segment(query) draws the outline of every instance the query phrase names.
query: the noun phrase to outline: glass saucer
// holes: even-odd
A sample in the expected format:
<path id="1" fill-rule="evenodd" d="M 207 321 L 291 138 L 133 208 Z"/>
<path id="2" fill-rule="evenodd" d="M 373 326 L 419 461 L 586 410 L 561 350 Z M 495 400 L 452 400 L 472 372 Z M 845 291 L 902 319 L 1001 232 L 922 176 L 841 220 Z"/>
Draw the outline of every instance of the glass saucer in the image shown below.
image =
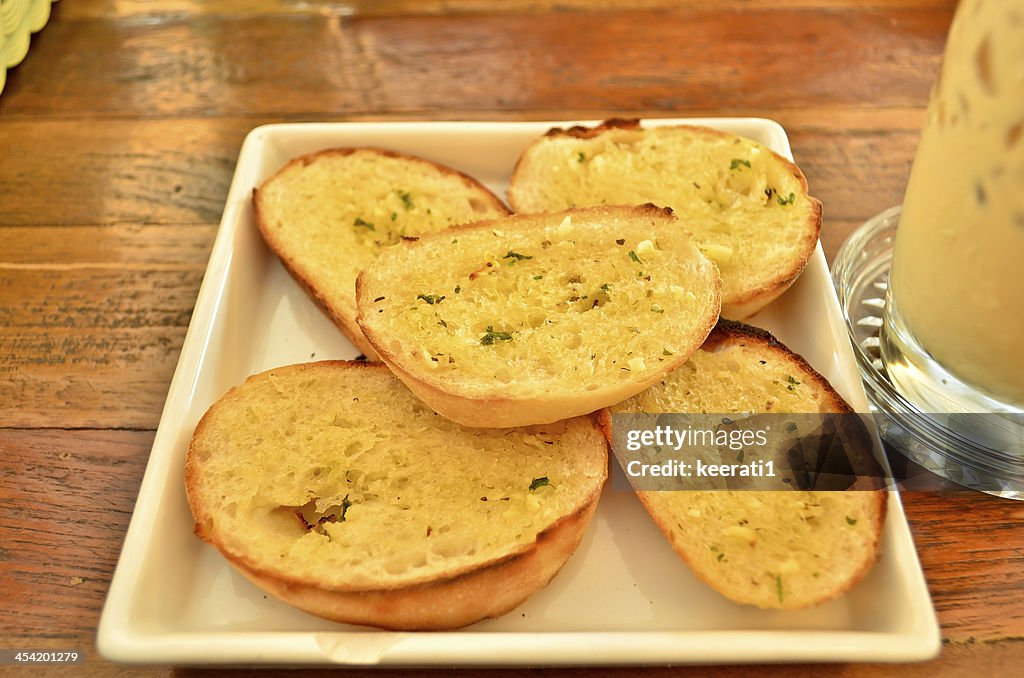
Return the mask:
<path id="1" fill-rule="evenodd" d="M 832 267 L 832 275 L 867 396 L 883 439 L 914 463 L 943 478 L 966 487 L 1002 497 L 1024 500 L 1024 418 L 1015 414 L 979 413 L 936 414 L 924 412 L 895 388 L 887 375 L 880 353 L 880 334 L 891 260 L 901 209 L 898 205 L 883 212 L 868 221 L 849 237 L 839 251 Z"/>

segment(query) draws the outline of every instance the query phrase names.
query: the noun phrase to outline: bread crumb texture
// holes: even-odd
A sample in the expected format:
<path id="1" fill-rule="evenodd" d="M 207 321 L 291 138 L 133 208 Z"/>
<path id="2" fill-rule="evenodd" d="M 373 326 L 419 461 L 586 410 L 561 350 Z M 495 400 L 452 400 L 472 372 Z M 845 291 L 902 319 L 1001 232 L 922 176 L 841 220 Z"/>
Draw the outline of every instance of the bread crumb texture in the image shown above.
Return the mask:
<path id="1" fill-rule="evenodd" d="M 650 491 L 637 494 L 675 549 L 700 578 L 731 600 L 764 608 L 794 609 L 821 603 L 844 593 L 868 571 L 877 557 L 877 544 L 885 512 L 886 492 L 730 491 Z M 784 413 L 845 412 L 851 410 L 821 375 L 765 332 L 738 323 L 722 322 L 690 360 L 655 386 L 610 409 L 614 412 Z"/>
<path id="2" fill-rule="evenodd" d="M 714 324 L 720 303 L 718 272 L 663 209 L 619 207 L 569 211 L 558 215 L 517 216 L 457 229 L 390 249 L 359 279 L 360 324 L 379 352 L 401 368 L 440 388 L 477 398 L 537 398 L 554 393 L 588 392 L 650 382 L 695 351 Z"/>
<path id="3" fill-rule="evenodd" d="M 314 363 L 276 369 L 250 378 L 215 404 L 199 424 L 188 453 L 187 484 L 198 533 L 232 558 L 243 560 L 249 568 L 293 581 L 315 582 L 326 590 L 369 590 L 412 585 L 455 576 L 530 548 L 540 533 L 595 498 L 606 477 L 607 449 L 603 438 L 589 417 L 526 429 L 466 429 L 441 417 L 422 404 L 382 366 L 345 363 Z"/>
<path id="4" fill-rule="evenodd" d="M 723 281 L 723 304 L 740 303 L 754 291 L 770 289 L 800 273 L 816 242 L 820 220 L 820 205 L 807 194 L 806 181 L 798 168 L 768 148 L 742 137 L 704 128 L 681 126 L 638 128 L 609 127 L 599 132 L 549 134 L 530 146 L 520 159 L 508 194 L 515 212 L 552 211 L 576 206 L 650 203 L 671 208 L 702 251 L 720 267 Z"/>
<path id="5" fill-rule="evenodd" d="M 738 337 L 709 350 L 700 349 L 685 363 L 659 383 L 611 409 L 628 412 L 751 413 L 775 412 L 786 413 L 809 413 L 842 411 L 841 400 L 830 388 L 823 390 L 820 377 L 786 351 L 767 348 L 762 340 L 751 341 Z"/>

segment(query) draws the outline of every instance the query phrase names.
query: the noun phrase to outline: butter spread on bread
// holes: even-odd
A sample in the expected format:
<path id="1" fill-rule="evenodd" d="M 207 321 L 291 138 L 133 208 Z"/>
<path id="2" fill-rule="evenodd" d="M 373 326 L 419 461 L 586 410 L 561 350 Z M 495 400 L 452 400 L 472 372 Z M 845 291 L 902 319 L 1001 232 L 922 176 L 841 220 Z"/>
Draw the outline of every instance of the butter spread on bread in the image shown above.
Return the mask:
<path id="1" fill-rule="evenodd" d="M 644 206 L 577 209 L 555 214 L 519 215 L 464 226 L 389 248 L 360 275 L 357 285 L 358 321 L 366 337 L 383 360 L 427 404 L 446 417 L 469 426 L 515 426 L 549 422 L 594 411 L 644 390 L 684 361 L 701 344 L 719 316 L 719 282 L 718 268 L 695 247 L 667 209 Z"/>
<path id="2" fill-rule="evenodd" d="M 387 150 L 371 148 L 342 148 L 326 150 L 292 159 L 254 191 L 253 201 L 257 224 L 268 246 L 280 259 L 287 270 L 349 338 L 367 357 L 376 357 L 355 323 L 355 276 L 383 250 L 405 238 L 438 231 L 453 225 L 508 214 L 500 199 L 474 179 L 437 163 Z"/>
<path id="3" fill-rule="evenodd" d="M 845 593 L 868 573 L 878 556 L 878 545 L 888 499 L 886 491 L 637 491 L 640 500 L 679 555 L 700 579 L 731 600 L 766 608 L 795 609 L 822 603 Z M 844 413 L 852 410 L 820 374 L 765 331 L 738 323 L 722 321 L 691 359 L 657 385 L 602 413 L 602 423 L 611 440 L 612 412 L 764 413 Z"/>
<path id="4" fill-rule="evenodd" d="M 513 211 L 527 213 L 560 210 L 575 206 L 652 203 L 674 209 L 681 227 L 691 233 L 698 245 L 722 269 L 722 317 L 746 319 L 782 294 L 800 274 L 818 242 L 822 205 L 808 194 L 806 179 L 797 166 L 766 147 L 739 136 L 699 126 L 665 126 L 641 128 L 636 120 L 612 120 L 594 128 L 554 129 L 530 145 L 519 158 L 507 192 Z"/>

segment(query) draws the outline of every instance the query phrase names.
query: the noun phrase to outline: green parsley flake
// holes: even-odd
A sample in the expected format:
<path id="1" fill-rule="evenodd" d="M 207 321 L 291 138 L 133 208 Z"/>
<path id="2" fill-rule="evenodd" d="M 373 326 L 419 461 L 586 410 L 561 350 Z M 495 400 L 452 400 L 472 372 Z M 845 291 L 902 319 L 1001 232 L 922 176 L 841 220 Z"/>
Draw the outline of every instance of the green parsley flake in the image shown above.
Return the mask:
<path id="1" fill-rule="evenodd" d="M 577 157 L 577 159 L 579 163 L 583 163 L 585 161 L 586 157 L 584 153 L 582 152 L 578 152 Z"/>
<path id="2" fill-rule="evenodd" d="M 780 604 L 783 603 L 783 585 L 781 580 L 781 576 L 776 575 L 775 579 L 776 583 L 776 591 L 778 600 Z"/>
<path id="3" fill-rule="evenodd" d="M 533 256 L 525 255 L 509 250 L 507 254 L 502 257 L 504 259 L 511 259 L 510 264 L 515 263 L 518 261 L 533 259 Z"/>
<path id="4" fill-rule="evenodd" d="M 529 487 L 529 491 L 533 491 L 543 486 L 550 486 L 550 482 L 548 477 L 544 476 L 542 477 L 538 477 L 533 479 Z"/>
<path id="5" fill-rule="evenodd" d="M 846 521 L 848 525 L 853 526 L 857 524 L 857 519 L 852 518 L 848 516 L 846 516 Z"/>
<path id="6" fill-rule="evenodd" d="M 737 158 L 733 158 L 730 165 L 730 170 L 734 170 L 739 169 L 741 165 L 750 168 L 752 164 L 747 160 Z"/>
<path id="7" fill-rule="evenodd" d="M 404 191 L 398 191 L 398 194 L 406 210 L 410 210 L 414 207 L 410 192 Z"/>
<path id="8" fill-rule="evenodd" d="M 421 299 L 430 305 L 438 304 L 446 297 L 442 296 L 425 294 L 419 294 L 416 299 Z"/>
<path id="9" fill-rule="evenodd" d="M 390 217 L 392 222 L 397 220 L 397 212 L 391 212 Z"/>
<path id="10" fill-rule="evenodd" d="M 777 195 L 777 200 L 778 204 L 784 206 L 793 204 L 795 201 L 795 195 L 792 191 L 787 198 L 783 198 Z"/>
<path id="11" fill-rule="evenodd" d="M 657 304 L 652 304 L 650 308 L 651 312 L 662 314 L 664 313 L 664 309 Z"/>
<path id="12" fill-rule="evenodd" d="M 357 227 L 363 227 L 367 228 L 371 231 L 375 231 L 375 227 L 373 223 L 366 221 L 360 217 L 356 217 L 353 225 Z"/>
<path id="13" fill-rule="evenodd" d="M 630 250 L 628 254 L 629 258 L 633 261 L 637 263 L 643 263 L 642 261 L 633 250 Z"/>
<path id="14" fill-rule="evenodd" d="M 491 325 L 487 326 L 485 335 L 480 340 L 481 345 L 491 345 L 498 341 L 511 341 L 513 338 L 510 332 L 505 332 L 495 331 Z"/>

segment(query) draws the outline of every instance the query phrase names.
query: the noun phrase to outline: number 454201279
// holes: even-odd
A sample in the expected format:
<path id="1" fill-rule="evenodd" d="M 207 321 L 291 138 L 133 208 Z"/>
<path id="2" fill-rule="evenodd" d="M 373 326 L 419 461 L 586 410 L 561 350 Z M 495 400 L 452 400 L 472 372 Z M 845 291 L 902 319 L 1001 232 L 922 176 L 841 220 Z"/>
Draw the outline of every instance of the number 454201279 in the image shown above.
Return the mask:
<path id="1" fill-rule="evenodd" d="M 8 650 L 0 649 L 0 665 L 6 664 L 59 663 L 63 664 L 70 663 L 81 663 L 84 659 L 84 654 L 76 650 Z"/>

